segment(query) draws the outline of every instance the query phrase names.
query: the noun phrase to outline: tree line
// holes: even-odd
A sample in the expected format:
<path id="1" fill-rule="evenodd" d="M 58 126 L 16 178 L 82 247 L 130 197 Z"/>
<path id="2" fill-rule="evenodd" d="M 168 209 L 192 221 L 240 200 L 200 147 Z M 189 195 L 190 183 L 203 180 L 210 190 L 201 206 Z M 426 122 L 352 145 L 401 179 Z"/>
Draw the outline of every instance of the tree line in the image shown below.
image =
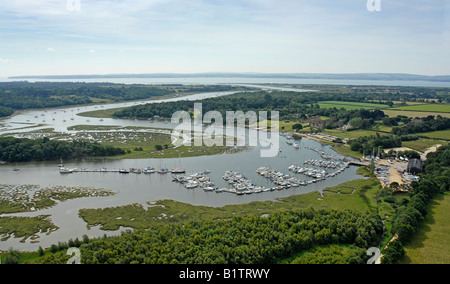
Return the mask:
<path id="1" fill-rule="evenodd" d="M 414 133 L 420 133 L 444 130 L 450 129 L 450 118 L 443 117 L 438 115 L 439 116 L 429 116 L 419 119 L 418 118 L 414 119 L 411 118 L 404 120 L 402 126 L 394 126 L 392 129 L 392 133 L 396 135 L 406 135 Z"/>
<path id="2" fill-rule="evenodd" d="M 375 154 L 378 154 L 378 149 L 395 148 L 402 146 L 402 138 L 394 135 L 381 135 L 378 133 L 375 135 L 368 136 L 364 136 L 357 138 L 353 139 L 349 142 L 351 151 L 356 151 L 362 153 L 360 154 L 371 155 L 375 150 Z"/>
<path id="3" fill-rule="evenodd" d="M 347 244 L 366 249 L 379 242 L 383 227 L 379 216 L 372 214 L 367 214 L 349 210 L 315 210 L 309 209 L 296 212 L 277 213 L 267 217 L 235 217 L 231 219 L 186 223 L 152 227 L 145 230 L 130 232 L 125 232 L 120 236 L 94 239 L 80 245 L 82 263 L 89 264 L 128 264 L 132 263 L 153 264 L 263 264 L 274 263 L 280 258 L 284 258 L 319 245 L 336 244 Z M 36 260 L 37 263 L 66 263 L 68 258 L 64 251 L 50 254 Z M 364 263 L 365 259 L 359 259 L 358 263 Z"/>
<path id="4" fill-rule="evenodd" d="M 46 108 L 66 106 L 88 104 L 93 103 L 95 99 L 109 100 L 114 102 L 145 99 L 157 96 L 161 96 L 171 94 L 171 90 L 163 87 L 136 85 L 131 85 L 103 83 L 59 83 L 39 82 L 35 83 L 21 82 L 13 82 L 9 83 L 0 83 L 0 106 L 9 110 L 21 110 L 37 108 Z"/>
<path id="5" fill-rule="evenodd" d="M 428 213 L 429 205 L 433 198 L 439 194 L 443 193 L 450 190 L 450 145 L 443 146 L 433 153 L 429 153 L 425 162 L 425 173 L 420 175 L 420 181 L 410 183 L 413 190 L 409 193 L 410 197 L 409 202 L 405 199 L 396 210 L 395 216 L 393 216 L 391 234 L 399 236 L 396 240 L 390 244 L 388 248 L 384 253 L 385 255 L 382 260 L 382 263 L 395 263 L 399 261 L 404 254 L 404 245 L 408 244 L 417 232 L 420 226 L 423 222 Z"/>
<path id="6" fill-rule="evenodd" d="M 4 117 L 11 116 L 14 112 L 14 110 L 12 108 L 0 106 L 0 117 Z"/>
<path id="7" fill-rule="evenodd" d="M 237 90 L 246 90 L 250 88 L 219 85 L 206 85 L 194 86 L 172 85 L 154 85 L 99 83 L 65 82 L 38 82 L 34 83 L 24 82 L 0 82 L 0 117 L 9 116 L 16 110 L 20 110 L 46 108 L 87 104 L 91 104 L 100 100 L 110 102 L 141 100 L 173 94 L 184 93 L 192 93 L 215 92 Z"/>
<path id="8" fill-rule="evenodd" d="M 250 93 L 240 93 L 224 97 L 207 99 L 199 101 L 185 101 L 171 102 L 159 104 L 151 104 L 135 106 L 119 110 L 112 115 L 117 118 L 131 118 L 148 119 L 157 117 L 171 118 L 175 112 L 180 111 L 190 112 L 193 117 L 194 103 L 202 103 L 202 109 L 203 113 L 211 111 L 219 111 L 224 118 L 227 111 L 243 111 L 244 113 L 250 111 L 279 111 L 281 120 L 290 119 L 303 119 L 317 115 L 330 117 L 334 122 L 348 123 L 351 119 L 356 118 L 366 119 L 371 121 L 384 119 L 385 115 L 381 110 L 352 110 L 332 108 L 321 108 L 316 102 L 330 100 L 334 99 L 334 93 L 309 92 L 300 93 L 294 92 L 271 92 L 259 91 Z M 350 94 L 345 97 L 350 100 L 355 98 Z"/>
<path id="9" fill-rule="evenodd" d="M 122 155 L 126 153 L 123 149 L 99 144 L 99 143 L 83 141 L 71 141 L 73 142 L 52 140 L 46 137 L 41 139 L 33 140 L 24 138 L 2 137 L 0 139 L 0 160 L 6 162 L 19 162 L 42 161 L 52 161 L 62 159 L 75 159 L 89 157 L 98 157 Z"/>

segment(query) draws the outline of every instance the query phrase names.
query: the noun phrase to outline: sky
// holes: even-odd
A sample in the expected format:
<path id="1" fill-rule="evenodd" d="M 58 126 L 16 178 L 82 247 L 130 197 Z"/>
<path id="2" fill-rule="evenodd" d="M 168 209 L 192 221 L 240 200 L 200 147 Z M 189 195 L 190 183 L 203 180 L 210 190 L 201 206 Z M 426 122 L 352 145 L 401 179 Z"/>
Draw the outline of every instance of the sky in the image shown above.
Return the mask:
<path id="1" fill-rule="evenodd" d="M 28 75 L 67 75 L 141 73 L 257 72 L 264 73 L 402 73 L 426 75 L 450 75 L 450 1 L 446 0 L 0 0 L 0 77 Z M 367 1 L 380 4 L 381 11 L 369 11 Z"/>

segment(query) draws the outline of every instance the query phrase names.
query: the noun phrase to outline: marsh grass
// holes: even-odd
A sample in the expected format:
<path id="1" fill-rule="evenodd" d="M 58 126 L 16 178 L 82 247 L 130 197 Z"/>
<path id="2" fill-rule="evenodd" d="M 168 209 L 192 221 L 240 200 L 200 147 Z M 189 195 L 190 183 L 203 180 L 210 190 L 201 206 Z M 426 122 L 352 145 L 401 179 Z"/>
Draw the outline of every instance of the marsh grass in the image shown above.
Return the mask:
<path id="1" fill-rule="evenodd" d="M 1 240 L 4 241 L 8 239 L 13 236 L 16 238 L 22 238 L 21 242 L 25 242 L 29 238 L 36 239 L 40 233 L 45 233 L 49 234 L 59 228 L 52 223 L 47 214 L 42 216 L 34 217 L 0 217 L 0 230 Z"/>
<path id="2" fill-rule="evenodd" d="M 339 209 L 350 208 L 364 212 L 376 210 L 377 203 L 375 199 L 379 188 L 379 182 L 375 179 L 358 179 L 336 186 L 325 189 L 322 194 L 317 192 L 277 199 L 275 201 L 253 202 L 241 205 L 230 205 L 219 207 L 196 206 L 171 200 L 164 200 L 148 203 L 150 207 L 146 210 L 141 204 L 134 204 L 125 206 L 97 209 L 83 209 L 79 211 L 79 216 L 86 222 L 88 227 L 99 226 L 103 230 L 117 230 L 123 227 L 138 229 L 144 229 L 156 225 L 194 221 L 225 219 L 238 216 L 256 216 L 269 215 L 274 213 L 313 208 L 318 209 Z"/>

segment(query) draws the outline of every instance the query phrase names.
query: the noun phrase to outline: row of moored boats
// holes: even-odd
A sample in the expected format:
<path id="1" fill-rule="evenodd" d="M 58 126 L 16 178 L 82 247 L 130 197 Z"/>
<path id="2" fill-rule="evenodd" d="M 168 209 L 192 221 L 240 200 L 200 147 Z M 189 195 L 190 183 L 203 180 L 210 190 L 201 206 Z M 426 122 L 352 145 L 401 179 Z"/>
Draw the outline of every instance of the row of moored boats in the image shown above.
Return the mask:
<path id="1" fill-rule="evenodd" d="M 191 175 L 172 175 L 172 179 L 174 182 L 178 182 L 184 185 L 184 187 L 189 188 L 187 189 L 202 188 L 206 191 L 212 191 L 221 192 L 222 190 L 215 186 L 214 181 L 213 183 L 208 175 L 209 171 L 207 170 L 203 172 L 199 172 Z"/>
<path id="2" fill-rule="evenodd" d="M 179 169 L 174 169 L 162 168 L 158 170 L 152 167 L 147 167 L 142 169 L 140 168 L 120 169 L 108 170 L 107 168 L 97 169 L 90 169 L 86 168 L 82 169 L 74 168 L 72 169 L 61 166 L 59 168 L 59 172 L 62 174 L 68 174 L 82 172 L 94 172 L 113 173 L 128 174 L 132 173 L 137 174 L 152 174 L 157 173 L 162 174 L 166 174 L 170 173 L 175 174 L 182 174 L 186 172 L 185 170 Z"/>

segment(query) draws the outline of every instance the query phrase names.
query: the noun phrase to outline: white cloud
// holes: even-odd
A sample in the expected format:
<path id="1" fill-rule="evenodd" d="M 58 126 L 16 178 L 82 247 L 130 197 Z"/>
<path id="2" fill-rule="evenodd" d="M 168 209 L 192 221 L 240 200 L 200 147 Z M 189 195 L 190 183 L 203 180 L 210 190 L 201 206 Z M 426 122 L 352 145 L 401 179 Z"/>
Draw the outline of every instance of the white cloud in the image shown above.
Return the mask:
<path id="1" fill-rule="evenodd" d="M 448 73 L 448 56 L 450 17 L 448 13 L 450 5 L 446 1 L 412 0 L 406 4 L 399 0 L 383 0 L 382 12 L 369 14 L 366 9 L 366 1 L 260 0 L 96 0 L 6 0 L 0 6 L 0 33 L 3 37 L 0 52 L 5 57 L 20 58 L 20 62 L 28 60 L 30 66 L 34 63 L 39 71 L 43 60 L 54 61 L 62 59 L 54 55 L 62 53 L 72 55 L 63 58 L 73 71 L 69 73 L 82 73 L 83 68 L 88 67 L 86 72 L 92 72 L 84 60 L 98 60 L 97 66 L 109 66 L 110 58 L 122 58 L 122 66 L 111 66 L 113 72 L 122 73 L 121 69 L 146 71 L 151 66 L 157 71 L 161 70 L 174 71 L 178 68 L 188 71 L 195 67 L 199 73 L 202 69 L 221 69 L 249 71 L 262 70 L 272 72 L 342 71 L 347 73 L 357 71 L 366 72 L 381 64 L 401 72 L 423 73 L 424 67 L 446 70 L 439 73 Z M 82 9 L 76 13 L 67 9 L 67 1 L 81 1 Z M 412 54 L 416 54 L 421 63 L 416 63 L 416 70 L 406 68 L 411 60 Z M 13 62 L 8 59 L 0 58 L 2 64 Z M 447 14 L 437 11 L 445 5 Z M 395 59 L 383 61 L 378 58 Z"/>
<path id="2" fill-rule="evenodd" d="M 59 0 L 42 0 L 38 1 L 32 0 L 17 0 L 13 1 L 2 1 L 2 7 L 5 11 L 9 11 L 22 14 L 23 15 L 32 15 L 36 16 L 41 15 L 59 15 L 67 13 L 66 6 L 66 2 Z"/>
<path id="3" fill-rule="evenodd" d="M 0 59 L 0 64 L 6 64 L 14 62 L 13 61 L 9 59 L 1 58 Z"/>

